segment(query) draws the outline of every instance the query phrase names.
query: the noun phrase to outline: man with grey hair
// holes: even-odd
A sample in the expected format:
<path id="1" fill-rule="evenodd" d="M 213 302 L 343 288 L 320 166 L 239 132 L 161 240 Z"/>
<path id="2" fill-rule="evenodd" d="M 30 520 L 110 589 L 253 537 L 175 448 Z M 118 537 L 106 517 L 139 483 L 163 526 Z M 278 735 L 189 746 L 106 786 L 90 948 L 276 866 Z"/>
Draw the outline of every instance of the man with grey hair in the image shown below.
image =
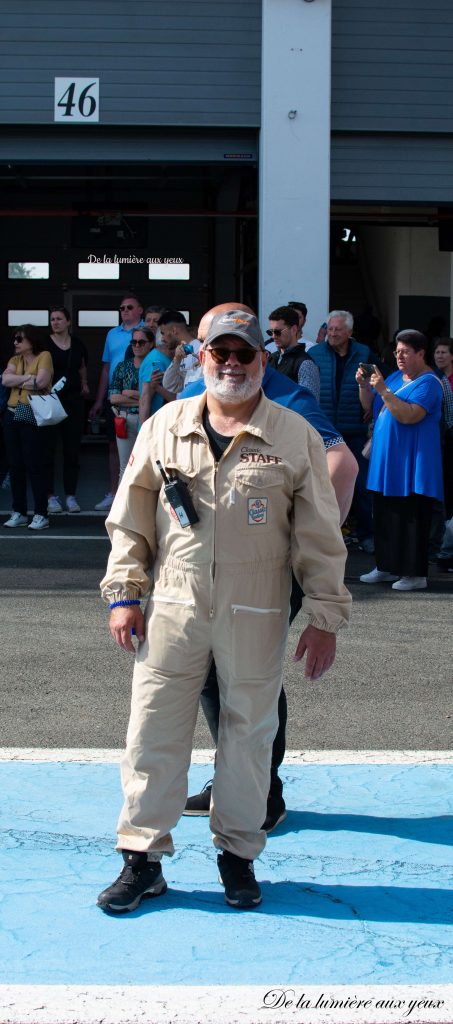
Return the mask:
<path id="1" fill-rule="evenodd" d="M 207 387 L 203 395 L 168 404 L 143 425 L 107 522 L 112 548 L 101 592 L 111 611 L 110 632 L 122 650 L 134 652 L 132 633 L 138 636 L 127 747 L 122 763 L 124 802 L 117 828 L 118 842 L 125 864 L 117 880 L 98 897 L 98 905 L 107 912 L 119 913 L 135 909 L 144 896 L 160 896 L 167 890 L 159 860 L 174 853 L 171 831 L 183 811 L 187 794 L 187 777 L 199 699 L 212 657 L 216 662 L 220 696 L 220 724 L 210 820 L 226 902 L 237 909 L 259 905 L 261 890 L 254 876 L 253 861 L 263 850 L 267 836 L 262 827 L 266 813 L 272 746 L 277 726 L 291 584 L 290 564 L 304 590 L 303 608 L 309 620 L 298 642 L 295 661 L 306 655 L 305 678 L 318 679 L 334 664 L 336 633 L 348 620 L 351 598 L 343 583 L 345 556 L 335 495 L 329 479 L 323 445 L 319 435 L 300 416 L 268 400 L 260 389 L 266 360 L 263 337 L 256 317 L 241 310 L 214 315 L 200 355 Z M 154 584 L 144 618 L 139 602 L 149 594 L 151 568 Z"/>
<path id="2" fill-rule="evenodd" d="M 355 374 L 361 362 L 368 363 L 376 362 L 376 357 L 369 347 L 358 343 L 352 336 L 354 320 L 350 311 L 334 310 L 327 317 L 327 338 L 310 351 L 311 356 L 320 369 L 320 404 L 322 409 L 341 434 L 357 460 L 359 471 L 356 481 L 352 510 L 356 517 L 358 541 L 363 550 L 370 553 L 374 550 L 371 497 L 367 489 L 368 462 L 361 453 L 367 439 L 367 424 L 364 420 Z"/>

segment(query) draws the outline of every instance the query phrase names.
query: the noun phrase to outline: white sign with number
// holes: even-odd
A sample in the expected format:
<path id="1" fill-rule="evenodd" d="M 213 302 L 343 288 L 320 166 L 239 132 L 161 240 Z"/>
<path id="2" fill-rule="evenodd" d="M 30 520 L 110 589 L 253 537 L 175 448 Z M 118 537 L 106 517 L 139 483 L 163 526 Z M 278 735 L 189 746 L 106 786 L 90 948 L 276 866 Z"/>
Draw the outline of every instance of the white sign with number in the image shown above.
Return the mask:
<path id="1" fill-rule="evenodd" d="M 99 122 L 99 78 L 68 78 L 56 77 L 55 85 L 54 121 L 69 123 L 94 122 Z"/>

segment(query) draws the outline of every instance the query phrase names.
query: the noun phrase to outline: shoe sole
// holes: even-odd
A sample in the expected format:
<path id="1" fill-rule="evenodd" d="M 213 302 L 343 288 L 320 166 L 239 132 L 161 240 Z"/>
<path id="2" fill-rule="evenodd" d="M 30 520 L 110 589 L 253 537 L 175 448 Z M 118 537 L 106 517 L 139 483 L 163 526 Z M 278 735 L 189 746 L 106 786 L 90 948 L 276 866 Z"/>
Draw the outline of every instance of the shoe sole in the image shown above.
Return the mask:
<path id="1" fill-rule="evenodd" d="M 29 526 L 28 521 L 25 523 L 12 524 L 4 523 L 3 525 L 4 527 L 13 529 L 23 527 Z"/>
<path id="2" fill-rule="evenodd" d="M 251 901 L 249 897 L 247 900 L 233 900 L 229 898 L 225 895 L 225 900 L 226 904 L 236 909 L 252 909 L 255 907 L 260 905 L 262 901 L 262 896 Z"/>
<path id="3" fill-rule="evenodd" d="M 366 584 L 379 585 L 377 584 L 396 582 L 398 579 L 398 577 L 394 576 L 387 577 L 389 578 L 376 580 L 364 579 L 363 577 L 359 577 L 359 581 Z"/>
<path id="4" fill-rule="evenodd" d="M 31 523 L 28 527 L 28 528 L 36 532 L 43 531 L 41 530 L 49 529 L 50 524 L 47 524 L 42 526 L 36 527 L 38 526 L 32 526 Z"/>
<path id="5" fill-rule="evenodd" d="M 142 900 L 143 899 L 148 899 L 157 897 L 165 894 L 167 890 L 167 883 L 163 879 L 158 885 L 154 886 L 142 893 L 133 901 L 129 905 L 122 907 L 118 907 L 108 903 L 103 903 L 98 900 L 96 905 L 105 912 L 118 914 L 131 912 L 137 908 Z"/>
<path id="6" fill-rule="evenodd" d="M 410 592 L 420 590 L 427 590 L 427 584 L 415 586 L 407 587 L 396 587 L 392 586 L 392 590 L 399 592 Z"/>
<path id="7" fill-rule="evenodd" d="M 188 810 L 186 809 L 182 812 L 183 816 L 198 816 L 209 817 L 211 811 L 207 810 Z"/>
<path id="8" fill-rule="evenodd" d="M 268 835 L 269 834 L 281 823 L 287 818 L 287 812 L 285 809 L 280 815 L 273 825 L 265 829 L 264 829 Z"/>

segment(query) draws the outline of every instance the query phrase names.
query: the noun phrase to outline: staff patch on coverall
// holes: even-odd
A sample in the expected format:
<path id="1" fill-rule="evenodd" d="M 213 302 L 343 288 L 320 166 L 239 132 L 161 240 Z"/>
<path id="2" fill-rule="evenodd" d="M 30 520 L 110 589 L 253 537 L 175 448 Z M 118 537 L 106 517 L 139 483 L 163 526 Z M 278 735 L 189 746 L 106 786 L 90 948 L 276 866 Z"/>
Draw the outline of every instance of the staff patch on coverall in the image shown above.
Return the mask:
<path id="1" fill-rule="evenodd" d="M 267 523 L 268 500 L 267 496 L 263 498 L 248 498 L 248 525 L 262 525 Z"/>

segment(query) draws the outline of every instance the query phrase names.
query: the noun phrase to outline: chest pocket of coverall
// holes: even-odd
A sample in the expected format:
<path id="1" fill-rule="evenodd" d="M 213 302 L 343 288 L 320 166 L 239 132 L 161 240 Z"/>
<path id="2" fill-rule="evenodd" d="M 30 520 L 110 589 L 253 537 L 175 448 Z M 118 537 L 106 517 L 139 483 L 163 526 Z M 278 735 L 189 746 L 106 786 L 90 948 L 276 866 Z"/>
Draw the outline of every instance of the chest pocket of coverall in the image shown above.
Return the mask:
<path id="1" fill-rule="evenodd" d="M 272 531 L 276 524 L 277 516 L 277 504 L 285 501 L 282 491 L 284 483 L 284 470 L 276 465 L 260 466 L 245 464 L 236 468 L 234 487 L 234 500 L 236 507 L 235 523 L 241 534 L 247 537 L 252 545 L 257 531 Z"/>
<path id="2" fill-rule="evenodd" d="M 191 451 L 187 447 L 187 450 L 182 452 L 178 460 L 170 458 L 166 459 L 164 468 L 170 478 L 175 478 L 181 482 L 185 486 L 195 505 L 197 504 L 194 495 L 195 485 L 200 466 L 199 448 L 196 444 Z M 172 512 L 170 504 L 165 494 L 165 489 L 162 487 L 160 494 L 159 501 L 160 506 L 165 509 L 165 515 L 161 520 L 160 516 L 159 505 L 157 514 L 158 524 L 158 529 L 164 528 L 167 515 L 175 523 L 177 518 L 174 512 Z M 177 550 L 172 553 L 181 558 L 181 551 Z M 185 529 L 178 525 L 176 530 L 185 533 Z"/>

